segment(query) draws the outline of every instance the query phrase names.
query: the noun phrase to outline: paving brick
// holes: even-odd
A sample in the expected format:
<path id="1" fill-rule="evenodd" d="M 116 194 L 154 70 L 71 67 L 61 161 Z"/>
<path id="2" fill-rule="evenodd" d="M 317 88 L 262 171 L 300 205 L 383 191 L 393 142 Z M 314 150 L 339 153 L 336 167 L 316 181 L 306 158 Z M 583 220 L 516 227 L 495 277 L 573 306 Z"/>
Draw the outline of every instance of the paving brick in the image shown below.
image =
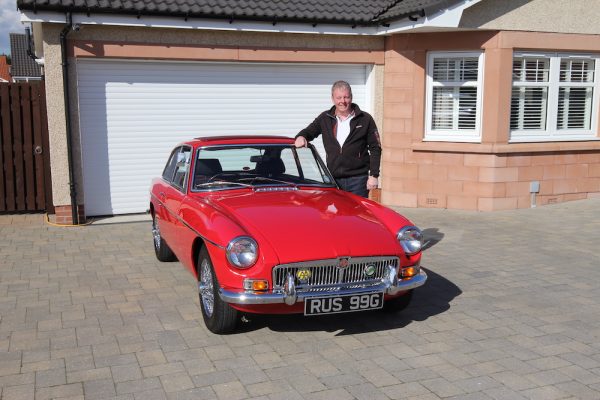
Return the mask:
<path id="1" fill-rule="evenodd" d="M 168 375 L 164 375 L 160 377 L 163 388 L 166 393 L 173 392 L 177 392 L 186 390 L 194 388 L 194 384 L 188 374 L 184 372 L 185 373 L 179 373 Z"/>
<path id="2" fill-rule="evenodd" d="M 138 364 L 134 363 L 135 364 L 118 365 L 111 367 L 111 372 L 114 382 L 123 382 L 127 381 L 138 380 L 142 378 L 142 373 Z"/>
<path id="3" fill-rule="evenodd" d="M 105 367 L 103 368 L 94 369 L 86 370 L 79 370 L 75 371 L 67 372 L 67 382 L 70 383 L 90 381 L 94 380 L 111 379 L 112 377 L 110 368 Z"/>
<path id="4" fill-rule="evenodd" d="M 224 383 L 213 385 L 212 387 L 216 394 L 218 399 L 227 400 L 240 400 L 249 396 L 243 385 L 238 380 L 233 382 Z"/>
<path id="5" fill-rule="evenodd" d="M 2 390 L 2 399 L 9 400 L 29 400 L 34 398 L 34 387 L 31 385 L 20 385 L 18 386 L 10 386 Z"/>

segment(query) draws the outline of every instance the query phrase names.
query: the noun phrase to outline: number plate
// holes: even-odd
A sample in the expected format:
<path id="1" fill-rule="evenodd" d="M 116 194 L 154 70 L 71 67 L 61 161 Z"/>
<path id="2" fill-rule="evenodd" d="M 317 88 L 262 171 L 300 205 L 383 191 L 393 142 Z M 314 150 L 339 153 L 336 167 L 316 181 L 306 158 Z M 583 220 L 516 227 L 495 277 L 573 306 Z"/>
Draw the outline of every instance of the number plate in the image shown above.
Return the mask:
<path id="1" fill-rule="evenodd" d="M 339 313 L 362 311 L 366 310 L 379 309 L 383 307 L 384 297 L 383 291 L 376 293 L 372 293 L 340 296 L 314 297 L 305 298 L 305 302 L 304 315 L 315 315 Z"/>

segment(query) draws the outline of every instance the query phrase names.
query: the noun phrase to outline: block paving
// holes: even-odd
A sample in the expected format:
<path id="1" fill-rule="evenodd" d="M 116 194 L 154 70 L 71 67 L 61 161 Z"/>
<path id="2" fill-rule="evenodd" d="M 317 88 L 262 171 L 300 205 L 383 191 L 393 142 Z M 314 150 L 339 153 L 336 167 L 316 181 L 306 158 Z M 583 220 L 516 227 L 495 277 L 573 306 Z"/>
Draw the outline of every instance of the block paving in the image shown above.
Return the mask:
<path id="1" fill-rule="evenodd" d="M 0 391 L 2 399 L 117 399 L 121 400 L 184 399 L 304 399 L 311 400 L 364 399 L 497 399 L 600 399 L 600 198 L 535 208 L 487 213 L 433 209 L 398 209 L 424 230 L 427 242 L 422 262 L 430 277 L 426 285 L 416 291 L 411 306 L 402 313 L 373 312 L 322 317 L 282 316 L 249 316 L 236 334 L 216 336 L 203 326 L 194 277 L 177 262 L 159 263 L 153 253 L 149 221 L 66 228 L 47 225 L 42 215 L 0 215 Z"/>

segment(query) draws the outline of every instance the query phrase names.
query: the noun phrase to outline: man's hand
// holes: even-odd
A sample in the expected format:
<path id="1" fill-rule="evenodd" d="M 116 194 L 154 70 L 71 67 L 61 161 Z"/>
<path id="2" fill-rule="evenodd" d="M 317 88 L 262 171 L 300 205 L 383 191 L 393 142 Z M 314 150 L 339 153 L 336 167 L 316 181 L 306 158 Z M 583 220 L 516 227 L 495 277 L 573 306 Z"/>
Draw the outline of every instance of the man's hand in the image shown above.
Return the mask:
<path id="1" fill-rule="evenodd" d="M 299 136 L 295 139 L 295 143 L 294 143 L 296 148 L 305 147 L 307 147 L 308 143 L 305 137 L 301 136 Z"/>
<path id="2" fill-rule="evenodd" d="M 376 189 L 378 186 L 378 178 L 371 176 L 369 176 L 367 182 L 367 189 L 369 190 Z"/>

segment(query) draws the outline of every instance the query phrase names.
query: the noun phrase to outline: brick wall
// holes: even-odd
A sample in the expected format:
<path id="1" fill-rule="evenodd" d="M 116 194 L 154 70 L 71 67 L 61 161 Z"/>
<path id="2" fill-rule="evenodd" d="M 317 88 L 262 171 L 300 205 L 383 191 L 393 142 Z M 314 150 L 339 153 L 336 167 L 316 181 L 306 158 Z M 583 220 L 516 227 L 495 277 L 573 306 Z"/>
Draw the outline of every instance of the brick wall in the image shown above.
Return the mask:
<path id="1" fill-rule="evenodd" d="M 541 205 L 600 196 L 600 142 L 509 143 L 510 100 L 512 80 L 512 46 L 510 34 L 499 32 L 461 32 L 457 33 L 402 34 L 391 37 L 386 40 L 384 86 L 384 110 L 381 203 L 394 206 L 444 208 L 488 211 L 531 207 L 530 182 L 540 181 L 540 191 L 536 196 L 536 205 Z M 425 69 L 427 52 L 437 50 L 449 51 L 483 50 L 485 54 L 482 134 L 481 143 L 424 142 L 425 120 L 426 73 Z M 557 48 L 566 45 L 562 36 L 552 36 L 546 43 L 554 41 Z"/>
<path id="2" fill-rule="evenodd" d="M 65 225 L 73 225 L 72 210 L 71 205 L 60 205 L 55 207 L 55 214 L 51 218 L 51 222 L 58 224 Z M 78 213 L 79 223 L 81 224 L 85 222 L 85 214 L 83 205 L 78 205 Z"/>

